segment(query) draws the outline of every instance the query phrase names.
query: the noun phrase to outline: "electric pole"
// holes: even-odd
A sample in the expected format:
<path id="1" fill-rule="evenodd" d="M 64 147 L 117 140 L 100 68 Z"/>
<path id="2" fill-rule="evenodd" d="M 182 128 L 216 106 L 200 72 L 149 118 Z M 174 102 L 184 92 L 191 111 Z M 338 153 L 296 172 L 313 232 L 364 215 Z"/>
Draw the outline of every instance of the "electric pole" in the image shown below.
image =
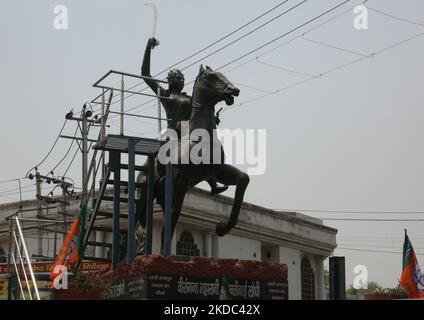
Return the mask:
<path id="1" fill-rule="evenodd" d="M 36 176 L 35 174 L 36 182 L 36 189 L 37 209 L 37 219 L 43 219 L 43 214 L 41 205 L 42 199 L 41 190 L 41 186 L 42 180 L 40 175 L 37 169 L 36 170 Z M 40 258 L 43 254 L 42 228 L 38 225 L 38 255 Z"/>
<path id="2" fill-rule="evenodd" d="M 88 113 L 86 110 L 86 105 L 84 104 L 82 112 L 82 127 L 81 129 L 82 147 L 82 192 L 84 196 L 87 194 L 87 184 L 88 160 L 88 145 L 87 141 L 88 137 L 88 115 L 92 116 L 91 115 L 91 111 Z"/>
<path id="3" fill-rule="evenodd" d="M 81 133 L 81 137 L 61 135 L 61 138 L 71 139 L 76 141 L 82 154 L 82 193 L 83 197 L 87 195 L 88 185 L 87 181 L 88 177 L 88 142 L 97 142 L 97 140 L 88 139 L 88 124 L 96 124 L 100 123 L 100 120 L 93 120 L 89 119 L 92 115 L 92 111 L 87 109 L 86 103 L 84 105 L 81 113 L 81 117 L 75 117 L 72 111 L 66 115 L 66 119 L 70 120 L 77 121 Z"/>

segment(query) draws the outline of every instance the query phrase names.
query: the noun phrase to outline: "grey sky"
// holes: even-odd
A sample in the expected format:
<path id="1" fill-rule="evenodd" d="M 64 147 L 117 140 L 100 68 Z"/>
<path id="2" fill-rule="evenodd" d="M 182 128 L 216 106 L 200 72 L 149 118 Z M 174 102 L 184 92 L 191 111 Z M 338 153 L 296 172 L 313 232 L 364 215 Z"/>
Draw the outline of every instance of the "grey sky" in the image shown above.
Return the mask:
<path id="1" fill-rule="evenodd" d="M 276 209 L 300 209 L 366 211 L 424 211 L 424 145 L 423 108 L 424 92 L 422 85 L 424 41 L 422 37 L 314 80 L 259 100 L 226 110 L 221 117 L 221 128 L 266 128 L 268 136 L 267 171 L 263 176 L 252 177 L 246 196 L 246 201 Z M 111 68 L 138 74 L 146 42 L 151 33 L 151 10 L 141 1 L 128 0 L 120 1 L 60 1 L 40 0 L 34 1 L 3 0 L 0 15 L 0 33 L 2 44 L 0 55 L 0 84 L 2 96 L 0 181 L 21 177 L 47 153 L 71 107 L 78 111 L 83 103 L 100 93 L 90 85 Z M 162 44 L 152 52 L 152 74 L 157 73 L 254 18 L 281 1 L 255 1 L 159 0 L 157 4 L 159 16 L 157 34 Z M 353 28 L 353 11 L 309 33 L 304 37 L 363 54 L 369 54 L 424 32 L 424 27 L 403 22 L 370 11 L 369 31 L 358 31 Z M 407 228 L 416 251 L 424 254 L 423 222 L 375 222 L 329 221 L 325 223 L 339 230 L 338 246 L 365 250 L 402 251 L 403 229 Z M 357 59 L 359 55 L 329 48 L 300 38 L 260 58 L 261 62 L 313 75 L 317 75 Z M 295 10 L 242 40 L 202 62 L 216 68 L 303 23 L 342 1 L 328 0 L 311 0 Z M 227 74 L 228 78 L 240 87 L 241 93 L 236 102 L 247 101 L 264 93 L 258 90 L 273 91 L 304 80 L 304 76 L 286 72 L 252 61 Z M 354 266 L 360 264 L 368 266 L 369 279 L 390 287 L 396 285 L 401 271 L 402 254 L 350 251 L 338 248 L 334 254 L 347 256 L 347 282 L 352 283 Z M 369 0 L 369 7 L 424 24 L 424 3 L 419 0 Z M 295 37 L 360 2 L 352 0 L 339 10 L 224 69 L 228 70 Z M 423 218 L 424 214 L 367 214 L 320 213 L 312 216 L 342 218 Z M 53 28 L 53 7 L 59 4 L 67 5 L 69 12 L 69 30 L 59 31 Z M 127 133 L 155 135 L 155 122 L 128 120 Z M 42 173 L 48 173 L 68 149 L 69 141 L 61 140 L 52 154 L 41 168 Z M 218 48 L 302 0 L 290 0 L 282 7 L 236 35 L 214 47 Z M 80 155 L 68 174 L 80 185 Z M 126 109 L 142 104 L 146 99 L 132 97 L 126 100 Z M 184 71 L 188 83 L 197 73 L 199 63 Z M 155 107 L 149 105 L 133 110 L 145 114 L 155 114 Z M 62 174 L 74 152 L 73 147 L 67 161 L 55 171 L 56 176 Z M 0 184 L 0 193 L 15 188 L 17 184 Z M 7 202 L 18 196 L 9 191 L 0 201 Z M 64 133 L 72 136 L 76 126 L 70 122 Z M 184 63 L 181 67 L 204 56 L 210 50 Z M 26 198 L 32 196 L 33 188 L 27 188 Z M 417 256 L 424 269 L 424 256 Z M 119 130 L 113 126 L 110 133 Z"/>

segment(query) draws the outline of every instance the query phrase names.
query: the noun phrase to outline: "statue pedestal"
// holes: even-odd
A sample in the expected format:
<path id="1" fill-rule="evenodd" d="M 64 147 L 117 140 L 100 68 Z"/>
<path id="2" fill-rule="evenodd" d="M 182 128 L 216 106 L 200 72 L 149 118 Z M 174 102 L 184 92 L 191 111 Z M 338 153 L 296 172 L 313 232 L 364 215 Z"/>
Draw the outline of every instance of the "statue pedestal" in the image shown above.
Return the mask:
<path id="1" fill-rule="evenodd" d="M 135 299 L 140 300 L 144 299 L 215 300 L 219 299 L 223 289 L 229 293 L 229 298 L 236 300 L 270 300 L 275 299 L 288 300 L 287 266 L 283 264 L 245 260 L 221 259 L 213 259 L 205 257 L 167 257 L 159 255 L 150 255 L 148 256 L 139 256 L 134 263 L 121 263 L 115 270 L 88 275 L 93 278 L 87 282 L 100 283 L 109 283 L 105 287 L 107 292 L 96 298 L 113 299 Z M 226 283 L 224 288 L 223 283 L 224 278 Z M 56 297 L 60 299 L 60 292 Z M 76 295 L 74 299 L 80 299 Z M 63 297 L 67 296 L 64 291 Z"/>

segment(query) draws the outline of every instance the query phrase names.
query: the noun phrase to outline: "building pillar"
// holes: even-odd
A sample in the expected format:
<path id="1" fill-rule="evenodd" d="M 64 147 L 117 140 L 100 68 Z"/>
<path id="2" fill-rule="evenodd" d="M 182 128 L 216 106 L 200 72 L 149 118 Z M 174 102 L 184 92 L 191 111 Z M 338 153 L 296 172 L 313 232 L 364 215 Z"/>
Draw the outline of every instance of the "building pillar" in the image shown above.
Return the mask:
<path id="1" fill-rule="evenodd" d="M 302 300 L 301 283 L 301 254 L 299 250 L 280 246 L 279 253 L 279 263 L 287 264 L 288 270 L 288 286 L 289 300 Z"/>
<path id="2" fill-rule="evenodd" d="M 176 227 L 174 233 L 171 243 L 171 255 L 176 255 L 177 242 L 180 232 L 178 227 Z"/>
<path id="3" fill-rule="evenodd" d="M 97 258 L 104 258 L 104 247 L 98 246 L 96 246 L 95 249 L 95 255 L 93 255 Z M 103 243 L 104 241 L 104 232 L 102 231 L 95 231 L 95 241 L 98 242 Z"/>
<path id="4" fill-rule="evenodd" d="M 324 258 L 320 256 L 316 256 L 314 260 L 315 260 L 315 285 L 316 289 L 315 292 L 316 300 L 324 300 L 326 299 L 325 294 L 324 273 Z"/>
<path id="5" fill-rule="evenodd" d="M 203 235 L 203 251 L 202 255 L 208 257 L 212 257 L 212 233 L 208 232 L 205 232 L 201 235 Z"/>
<path id="6" fill-rule="evenodd" d="M 217 235 L 215 234 L 211 234 L 211 257 L 214 258 L 220 258 L 219 245 L 219 239 Z"/>

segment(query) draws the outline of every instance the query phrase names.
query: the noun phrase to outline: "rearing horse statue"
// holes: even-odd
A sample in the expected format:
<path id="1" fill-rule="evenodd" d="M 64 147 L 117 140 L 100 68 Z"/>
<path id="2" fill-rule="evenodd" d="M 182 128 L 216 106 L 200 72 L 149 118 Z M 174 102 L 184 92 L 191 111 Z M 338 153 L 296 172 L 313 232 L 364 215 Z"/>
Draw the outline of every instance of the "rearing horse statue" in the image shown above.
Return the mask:
<path id="1" fill-rule="evenodd" d="M 186 193 L 197 184 L 208 179 L 213 179 L 222 184 L 236 186 L 234 200 L 230 215 L 226 222 L 219 222 L 216 227 L 216 234 L 223 237 L 236 225 L 246 189 L 250 179 L 248 175 L 237 168 L 224 162 L 225 157 L 220 143 L 216 143 L 216 130 L 215 104 L 222 101 L 231 106 L 234 102 L 234 97 L 239 95 L 239 91 L 221 72 L 215 72 L 210 68 L 201 66 L 193 88 L 191 115 L 189 122 L 189 133 L 184 137 L 182 133 L 181 140 L 190 139 L 186 144 L 179 142 L 180 158 L 191 151 L 200 142 L 193 138 L 195 130 L 200 129 L 209 134 L 210 148 L 209 159 L 208 163 L 193 163 L 190 158 L 188 164 L 178 164 L 173 166 L 172 230 L 173 234 L 180 215 Z M 141 172 L 137 179 L 142 185 L 139 191 L 140 201 L 137 214 L 140 224 L 144 229 L 146 222 L 146 197 L 147 185 L 145 176 Z M 155 198 L 164 211 L 164 200 L 163 165 L 156 161 L 155 180 Z M 221 156 L 217 162 L 213 152 L 220 152 Z"/>

